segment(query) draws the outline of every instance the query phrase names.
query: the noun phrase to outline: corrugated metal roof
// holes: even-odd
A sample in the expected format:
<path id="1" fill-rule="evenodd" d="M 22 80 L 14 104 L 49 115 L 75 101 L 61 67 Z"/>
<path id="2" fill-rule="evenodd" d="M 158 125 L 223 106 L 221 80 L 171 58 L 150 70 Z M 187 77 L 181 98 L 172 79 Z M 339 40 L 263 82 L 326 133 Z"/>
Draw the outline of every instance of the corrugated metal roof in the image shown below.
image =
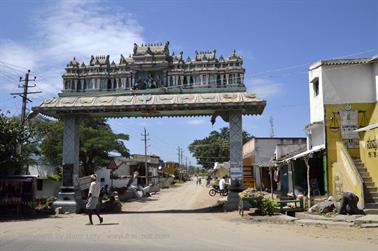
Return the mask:
<path id="1" fill-rule="evenodd" d="M 337 59 L 321 60 L 314 63 L 310 66 L 310 70 L 311 70 L 324 65 L 329 66 L 340 65 L 344 65 L 363 64 L 374 63 L 378 61 L 378 55 L 376 55 L 370 58 L 362 58 L 342 59 Z"/>

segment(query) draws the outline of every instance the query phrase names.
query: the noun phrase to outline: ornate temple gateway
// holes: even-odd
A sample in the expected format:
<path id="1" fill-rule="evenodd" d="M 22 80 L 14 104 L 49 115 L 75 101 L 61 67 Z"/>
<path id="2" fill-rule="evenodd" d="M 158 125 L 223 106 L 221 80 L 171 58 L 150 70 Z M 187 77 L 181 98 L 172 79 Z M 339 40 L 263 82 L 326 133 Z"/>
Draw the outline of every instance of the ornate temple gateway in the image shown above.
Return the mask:
<path id="1" fill-rule="evenodd" d="M 234 50 L 229 57 L 216 57 L 216 51 L 195 52 L 194 58 L 187 57 L 185 60 L 181 51 L 178 55 L 169 52 L 169 42 L 156 44 L 134 45 L 133 54 L 126 58 L 121 54 L 118 64 L 110 60 L 109 56 L 92 56 L 89 63 L 80 63 L 74 58 L 67 64 L 66 71 L 63 75 L 63 89 L 57 98 L 46 99 L 39 107 L 33 107 L 33 112 L 42 114 L 64 120 L 63 163 L 63 185 L 56 205 L 61 206 L 67 211 L 77 211 L 81 209 L 82 205 L 79 187 L 79 128 L 80 118 L 87 116 L 122 117 L 131 117 L 212 116 L 212 124 L 217 116 L 230 123 L 230 159 L 231 191 L 238 191 L 243 187 L 242 178 L 243 174 L 242 163 L 242 115 L 260 115 L 264 110 L 266 102 L 257 98 L 255 94 L 247 93 L 244 83 L 244 71 L 242 58 Z M 238 198 L 236 193 L 230 193 L 229 202 Z"/>
<path id="2" fill-rule="evenodd" d="M 67 64 L 66 73 L 63 75 L 64 85 L 62 96 L 75 94 L 78 95 L 98 93 L 109 92 L 120 94 L 141 93 L 187 93 L 198 92 L 221 91 L 225 88 L 237 91 L 245 91 L 244 84 L 244 70 L 241 57 L 235 51 L 227 58 L 221 57 L 216 58 L 216 51 L 195 52 L 195 57 L 192 61 L 191 57 L 183 58 L 183 52 L 181 52 L 176 57 L 174 53 L 170 54 L 169 49 L 169 41 L 164 44 L 147 44 L 139 46 L 134 44 L 133 54 L 126 58 L 121 54 L 119 63 L 111 62 L 109 56 L 92 56 L 88 64 L 83 63 L 81 65 L 75 58 Z"/>

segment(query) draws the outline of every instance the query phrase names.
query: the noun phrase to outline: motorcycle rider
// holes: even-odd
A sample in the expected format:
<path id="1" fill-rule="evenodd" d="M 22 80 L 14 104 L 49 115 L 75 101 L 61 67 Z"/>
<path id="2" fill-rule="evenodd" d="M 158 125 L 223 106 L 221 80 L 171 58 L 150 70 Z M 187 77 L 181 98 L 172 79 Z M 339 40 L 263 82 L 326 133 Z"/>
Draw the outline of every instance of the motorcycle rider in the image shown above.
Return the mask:
<path id="1" fill-rule="evenodd" d="M 219 190 L 222 191 L 225 189 L 226 180 L 225 182 L 226 176 L 223 176 L 221 180 L 219 182 Z"/>

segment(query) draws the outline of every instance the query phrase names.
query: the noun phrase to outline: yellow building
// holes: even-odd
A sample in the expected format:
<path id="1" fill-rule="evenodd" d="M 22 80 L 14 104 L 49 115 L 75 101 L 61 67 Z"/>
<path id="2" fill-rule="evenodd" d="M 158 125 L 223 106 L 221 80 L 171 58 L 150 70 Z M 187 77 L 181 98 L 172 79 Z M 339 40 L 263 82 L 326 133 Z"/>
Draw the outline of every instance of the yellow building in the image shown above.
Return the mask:
<path id="1" fill-rule="evenodd" d="M 326 149 L 327 167 L 328 193 L 338 196 L 343 192 L 353 192 L 360 197 L 359 207 L 378 207 L 378 193 L 377 189 L 378 177 L 377 128 L 371 130 L 378 121 L 377 103 L 378 99 L 378 56 L 371 58 L 323 60 L 310 66 L 309 73 L 309 84 L 311 124 L 305 128 L 308 128 L 308 149 L 323 145 Z M 365 129 L 357 131 L 360 127 Z"/>

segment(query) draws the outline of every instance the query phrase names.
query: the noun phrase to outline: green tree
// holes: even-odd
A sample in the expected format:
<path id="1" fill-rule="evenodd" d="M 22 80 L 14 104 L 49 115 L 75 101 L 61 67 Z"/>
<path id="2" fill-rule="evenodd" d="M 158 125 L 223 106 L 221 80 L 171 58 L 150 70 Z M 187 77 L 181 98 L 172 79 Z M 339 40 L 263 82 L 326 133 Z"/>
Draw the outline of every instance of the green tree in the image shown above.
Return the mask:
<path id="1" fill-rule="evenodd" d="M 15 117 L 7 117 L 4 113 L 0 113 L 0 174 L 21 174 L 25 171 L 24 167 L 31 163 L 32 161 L 30 157 L 32 153 L 35 149 L 31 143 L 30 145 L 31 135 L 29 128 L 22 126 L 19 118 Z"/>
<path id="2" fill-rule="evenodd" d="M 94 172 L 96 168 L 106 165 L 107 162 L 110 158 L 109 153 L 113 151 L 119 152 L 122 156 L 129 157 L 129 151 L 124 144 L 123 140 L 128 140 L 129 136 L 125 134 L 120 134 L 114 133 L 104 118 L 86 118 L 81 121 L 80 126 L 80 149 L 79 156 L 82 173 L 82 175 L 88 175 Z M 41 150 L 42 158 L 53 165 L 58 166 L 62 165 L 63 142 L 63 133 L 64 127 L 62 121 L 41 121 L 35 126 L 39 128 L 39 135 L 36 137 L 41 139 Z"/>
<path id="3" fill-rule="evenodd" d="M 223 127 L 219 132 L 214 130 L 210 132 L 209 136 L 202 139 L 197 139 L 192 142 L 189 146 L 189 150 L 193 156 L 197 159 L 197 163 L 201 165 L 206 169 L 212 168 L 215 162 L 222 162 L 229 161 L 229 127 Z M 247 132 L 243 131 L 243 143 L 245 143 L 252 138 Z"/>

